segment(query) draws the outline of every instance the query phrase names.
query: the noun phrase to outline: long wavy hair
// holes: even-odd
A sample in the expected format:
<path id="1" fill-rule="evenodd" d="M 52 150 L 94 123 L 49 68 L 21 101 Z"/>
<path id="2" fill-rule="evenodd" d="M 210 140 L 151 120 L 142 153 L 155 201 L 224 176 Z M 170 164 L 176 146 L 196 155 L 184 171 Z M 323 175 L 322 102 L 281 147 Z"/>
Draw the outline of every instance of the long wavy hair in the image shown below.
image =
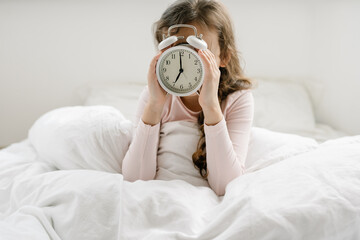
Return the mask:
<path id="1" fill-rule="evenodd" d="M 163 33 L 167 34 L 167 30 L 171 25 L 195 23 L 200 25 L 207 29 L 213 30 L 217 31 L 220 50 L 220 59 L 227 62 L 226 67 L 220 67 L 221 76 L 220 77 L 218 92 L 218 98 L 219 104 L 226 99 L 228 95 L 238 90 L 249 89 L 253 86 L 252 81 L 248 78 L 244 77 L 243 70 L 240 65 L 240 54 L 236 47 L 232 23 L 228 11 L 222 3 L 214 0 L 178 0 L 169 6 L 162 15 L 160 19 L 153 24 L 153 31 L 156 43 L 157 44 L 161 42 Z M 202 178 L 206 179 L 209 173 L 207 168 L 206 155 L 206 147 L 204 127 L 204 114 L 201 110 L 197 121 L 199 126 L 200 136 L 197 146 L 197 150 L 193 153 L 192 158 L 195 168 L 198 169 Z"/>

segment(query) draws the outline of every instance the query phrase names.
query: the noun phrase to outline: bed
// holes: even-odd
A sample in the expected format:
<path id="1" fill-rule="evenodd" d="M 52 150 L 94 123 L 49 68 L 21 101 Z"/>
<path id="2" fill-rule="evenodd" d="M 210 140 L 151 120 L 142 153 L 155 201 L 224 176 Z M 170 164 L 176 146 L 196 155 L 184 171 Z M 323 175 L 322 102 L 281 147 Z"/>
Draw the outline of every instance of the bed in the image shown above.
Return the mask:
<path id="1" fill-rule="evenodd" d="M 328 125 L 316 122 L 311 100 L 305 88 L 296 82 L 270 81 L 258 79 L 258 88 L 254 90 L 255 114 L 246 162 L 246 173 L 230 182 L 224 196 L 218 196 L 195 174 L 188 156 L 195 149 L 175 147 L 173 143 L 186 139 L 189 143 L 196 142 L 195 125 L 189 122 L 178 121 L 166 123 L 161 126 L 161 137 L 158 159 L 159 171 L 155 180 L 130 182 L 124 181 L 121 172 L 121 162 L 132 139 L 134 114 L 139 94 L 145 85 L 141 83 L 92 84 L 81 87 L 77 93 L 83 100 L 83 106 L 70 106 L 52 110 L 40 117 L 29 130 L 27 138 L 0 151 L 0 239 L 227 239 L 360 239 L 360 135 L 351 136 Z M 168 163 L 170 159 L 177 165 L 173 169 Z"/>

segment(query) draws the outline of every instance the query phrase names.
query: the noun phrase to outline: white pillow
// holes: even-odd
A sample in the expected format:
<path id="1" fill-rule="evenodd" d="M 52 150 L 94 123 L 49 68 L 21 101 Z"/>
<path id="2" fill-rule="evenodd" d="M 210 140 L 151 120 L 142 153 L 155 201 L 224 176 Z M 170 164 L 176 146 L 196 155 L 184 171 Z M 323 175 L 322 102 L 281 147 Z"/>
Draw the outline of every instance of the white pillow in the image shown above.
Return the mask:
<path id="1" fill-rule="evenodd" d="M 145 87 L 147 83 L 133 82 L 121 82 L 117 83 L 110 83 L 92 84 L 86 87 L 85 93 L 81 93 L 84 95 L 84 101 L 83 105 L 87 106 L 96 105 L 107 105 L 112 106 L 119 110 L 125 117 L 133 122 L 135 121 L 135 116 L 138 103 L 139 97 L 142 91 Z"/>
<path id="2" fill-rule="evenodd" d="M 264 128 L 252 127 L 250 135 L 249 145 L 247 157 L 245 162 L 245 166 L 246 172 L 250 172 L 258 170 L 266 167 L 293 156 L 310 151 L 317 148 L 319 145 L 314 139 L 300 136 L 295 134 L 291 134 L 272 131 Z"/>
<path id="3" fill-rule="evenodd" d="M 310 98 L 305 88 L 302 84 L 295 82 L 283 80 L 270 80 L 256 79 L 256 86 L 253 90 L 254 102 L 254 119 L 253 126 L 258 127 L 265 128 L 276 131 L 292 133 L 300 131 L 309 131 L 314 129 L 316 125 L 316 122 Z"/>
<path id="4" fill-rule="evenodd" d="M 46 113 L 37 120 L 29 130 L 29 140 L 35 149 L 38 155 L 40 160 L 50 163 L 58 169 L 66 170 L 69 169 L 89 169 L 117 173 L 121 173 L 122 161 L 132 140 L 133 126 L 129 120 L 125 119 L 121 112 L 110 106 L 75 106 L 71 107 L 65 107 L 56 109 Z"/>

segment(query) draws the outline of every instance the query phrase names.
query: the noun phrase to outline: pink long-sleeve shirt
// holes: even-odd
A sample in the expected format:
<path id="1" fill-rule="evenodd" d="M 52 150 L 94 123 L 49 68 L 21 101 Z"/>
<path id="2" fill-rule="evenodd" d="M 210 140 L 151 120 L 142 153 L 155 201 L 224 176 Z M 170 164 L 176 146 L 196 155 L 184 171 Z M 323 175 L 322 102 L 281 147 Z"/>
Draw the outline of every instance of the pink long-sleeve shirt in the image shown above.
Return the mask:
<path id="1" fill-rule="evenodd" d="M 247 154 L 251 128 L 253 120 L 254 110 L 254 102 L 251 90 L 240 90 L 230 94 L 220 105 L 223 115 L 222 120 L 214 125 L 210 125 L 204 124 L 205 137 L 206 143 L 206 155 L 207 167 L 209 171 L 208 178 L 208 183 L 217 195 L 224 195 L 226 186 L 230 181 L 244 173 L 245 167 L 244 165 Z M 157 124 L 152 126 L 144 123 L 141 118 L 149 96 L 148 87 L 146 86 L 140 95 L 135 120 L 136 130 L 132 141 L 122 163 L 122 172 L 124 179 L 129 181 L 154 179 L 156 175 L 157 159 L 157 155 L 160 131 L 160 124 L 167 122 L 180 120 L 196 122 L 200 111 L 196 112 L 191 110 L 186 107 L 179 96 L 168 95 L 162 112 L 161 121 Z"/>

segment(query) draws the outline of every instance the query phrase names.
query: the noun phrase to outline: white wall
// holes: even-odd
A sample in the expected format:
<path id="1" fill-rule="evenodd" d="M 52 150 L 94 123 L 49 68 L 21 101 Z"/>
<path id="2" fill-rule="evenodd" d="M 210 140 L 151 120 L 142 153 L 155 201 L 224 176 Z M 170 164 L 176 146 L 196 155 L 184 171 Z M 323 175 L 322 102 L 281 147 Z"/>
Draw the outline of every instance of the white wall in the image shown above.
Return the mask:
<path id="1" fill-rule="evenodd" d="M 130 2 L 106 0 L 102 1 L 59 1 L 42 1 L 0 1 L 0 147 L 27 137 L 27 131 L 38 117 L 49 110 L 62 106 L 82 104 L 76 94 L 76 90 L 88 82 L 115 81 L 134 79 L 139 81 L 145 80 L 148 63 L 155 51 L 151 31 L 151 23 L 155 21 L 167 5 L 166 1 L 152 1 Z"/>
<path id="2" fill-rule="evenodd" d="M 305 82 L 314 101 L 315 114 L 318 122 L 325 123 L 351 134 L 360 134 L 360 89 L 360 69 L 359 65 L 360 47 L 360 0 L 343 0 L 289 1 L 285 0 L 259 1 L 252 1 L 248 0 L 236 1 L 227 0 L 222 2 L 230 6 L 229 10 L 235 22 L 240 49 L 246 62 L 246 71 L 249 75 L 288 78 Z"/>
<path id="3" fill-rule="evenodd" d="M 313 32 L 314 38 L 312 60 L 312 64 L 310 73 L 314 80 L 324 82 L 324 89 L 322 99 L 318 102 L 317 111 L 317 116 L 319 121 L 325 122 L 337 128 L 342 129 L 352 134 L 360 134 L 360 65 L 360 1 L 332 1 L 331 4 L 316 4 L 313 9 L 315 18 Z"/>
<path id="4" fill-rule="evenodd" d="M 145 81 L 148 64 L 155 52 L 151 29 L 152 23 L 158 19 L 163 11 L 172 1 L 157 0 L 147 1 L 117 1 L 113 0 L 97 1 L 70 0 L 62 1 L 1 1 L 0 2 L 0 147 L 26 138 L 28 129 L 39 116 L 52 109 L 63 106 L 82 104 L 77 91 L 90 82 L 129 81 Z M 246 72 L 252 76 L 281 77 L 303 80 L 313 84 L 308 86 L 313 87 L 312 96 L 315 100 L 316 116 L 320 122 L 329 124 L 351 134 L 360 134 L 360 109 L 355 103 L 360 101 L 360 75 L 356 65 L 360 50 L 360 1 L 293 1 L 279 0 L 237 1 L 225 0 L 225 4 L 229 9 L 234 21 L 240 49 L 246 62 Z"/>

